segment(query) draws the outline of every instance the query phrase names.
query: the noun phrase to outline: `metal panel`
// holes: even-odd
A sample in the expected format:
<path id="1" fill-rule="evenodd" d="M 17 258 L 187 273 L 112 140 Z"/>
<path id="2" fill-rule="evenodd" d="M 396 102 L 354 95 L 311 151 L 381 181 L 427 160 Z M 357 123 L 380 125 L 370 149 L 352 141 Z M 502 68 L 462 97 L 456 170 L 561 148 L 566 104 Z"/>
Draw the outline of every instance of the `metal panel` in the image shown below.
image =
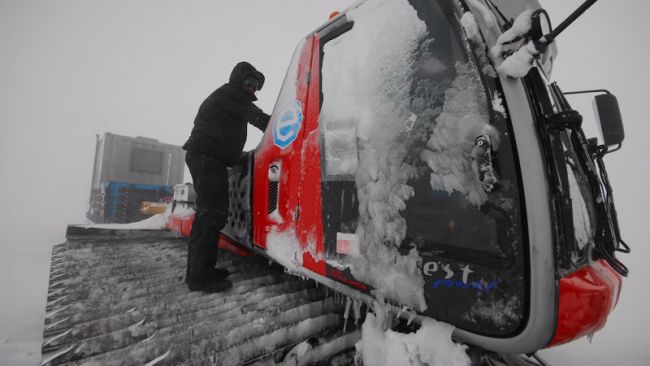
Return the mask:
<path id="1" fill-rule="evenodd" d="M 107 133 L 99 140 L 96 154 L 92 189 L 98 189 L 103 182 L 111 181 L 157 185 L 173 185 L 182 183 L 184 167 L 184 157 L 185 153 L 180 146 L 162 143 L 154 139 L 139 137 L 135 138 Z"/>

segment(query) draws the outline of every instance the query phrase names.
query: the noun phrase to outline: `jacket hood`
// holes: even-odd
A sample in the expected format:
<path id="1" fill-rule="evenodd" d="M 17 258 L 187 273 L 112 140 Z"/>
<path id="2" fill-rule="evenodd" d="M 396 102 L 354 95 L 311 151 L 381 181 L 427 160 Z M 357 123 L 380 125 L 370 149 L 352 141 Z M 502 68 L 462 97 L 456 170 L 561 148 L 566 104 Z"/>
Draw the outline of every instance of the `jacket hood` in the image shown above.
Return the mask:
<path id="1" fill-rule="evenodd" d="M 261 89 L 264 83 L 265 79 L 264 75 L 248 62 L 239 62 L 233 69 L 230 76 L 229 83 L 240 87 L 247 76 L 252 75 L 260 80 L 260 85 L 259 89 Z"/>

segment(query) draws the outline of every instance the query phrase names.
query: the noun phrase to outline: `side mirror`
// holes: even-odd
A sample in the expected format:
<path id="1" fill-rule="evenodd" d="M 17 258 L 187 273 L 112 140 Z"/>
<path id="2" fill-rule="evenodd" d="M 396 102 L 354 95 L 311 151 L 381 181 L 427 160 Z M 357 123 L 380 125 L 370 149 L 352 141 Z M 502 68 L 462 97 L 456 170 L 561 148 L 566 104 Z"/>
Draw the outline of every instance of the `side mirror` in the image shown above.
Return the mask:
<path id="1" fill-rule="evenodd" d="M 611 93 L 595 95 L 593 103 L 595 117 L 600 129 L 604 144 L 609 147 L 615 145 L 621 145 L 624 139 L 624 129 L 617 98 Z"/>

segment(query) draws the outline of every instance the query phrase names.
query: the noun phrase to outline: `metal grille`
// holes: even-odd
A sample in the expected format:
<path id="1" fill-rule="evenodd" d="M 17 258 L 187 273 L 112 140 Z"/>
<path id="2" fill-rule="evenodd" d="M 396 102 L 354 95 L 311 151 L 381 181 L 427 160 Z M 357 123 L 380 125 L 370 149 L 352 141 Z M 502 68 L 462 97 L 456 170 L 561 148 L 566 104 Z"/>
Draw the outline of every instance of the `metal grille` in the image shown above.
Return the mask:
<path id="1" fill-rule="evenodd" d="M 278 193 L 279 182 L 275 181 L 269 181 L 269 185 L 268 194 L 269 199 L 268 214 L 270 214 L 274 211 L 277 210 L 278 198 Z"/>

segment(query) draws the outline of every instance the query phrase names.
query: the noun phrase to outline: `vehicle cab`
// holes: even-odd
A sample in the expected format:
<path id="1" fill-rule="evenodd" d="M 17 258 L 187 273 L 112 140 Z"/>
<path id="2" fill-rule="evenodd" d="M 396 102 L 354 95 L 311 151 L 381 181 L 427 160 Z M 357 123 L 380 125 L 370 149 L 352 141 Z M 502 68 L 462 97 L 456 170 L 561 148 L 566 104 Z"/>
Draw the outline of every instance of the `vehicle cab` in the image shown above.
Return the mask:
<path id="1" fill-rule="evenodd" d="M 491 0 L 371 0 L 355 4 L 301 40 L 294 54 L 269 125 L 258 148 L 231 170 L 231 215 L 226 233 L 229 240 L 276 260 L 292 271 L 310 277 L 353 297 L 365 300 L 380 298 L 400 308 L 412 319 L 432 318 L 455 325 L 454 338 L 496 352 L 527 353 L 591 333 L 603 326 L 618 297 L 625 269 L 613 253 L 626 249 L 617 227 L 615 209 L 602 158 L 610 146 L 622 142 L 622 127 L 601 119 L 605 140 L 602 144 L 585 138 L 578 113 L 572 110 L 558 85 L 549 81 L 556 50 L 552 42 L 535 54 L 528 68 L 504 66 L 520 59 L 510 59 L 551 26 L 537 1 Z M 611 115 L 616 103 L 606 96 L 601 115 Z M 511 67 L 522 72 L 514 76 Z"/>

